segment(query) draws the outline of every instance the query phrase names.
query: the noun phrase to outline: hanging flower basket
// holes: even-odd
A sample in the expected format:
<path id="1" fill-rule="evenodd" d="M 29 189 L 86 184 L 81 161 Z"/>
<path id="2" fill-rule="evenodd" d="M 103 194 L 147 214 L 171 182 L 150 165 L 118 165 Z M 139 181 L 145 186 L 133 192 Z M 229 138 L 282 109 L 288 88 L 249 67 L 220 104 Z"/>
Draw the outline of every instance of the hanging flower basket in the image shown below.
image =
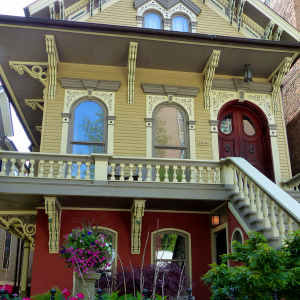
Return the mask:
<path id="1" fill-rule="evenodd" d="M 71 233 L 64 236 L 64 242 L 59 252 L 61 257 L 64 258 L 69 267 L 73 268 L 76 272 L 89 273 L 93 273 L 95 268 L 98 269 L 105 269 L 110 267 L 115 257 L 115 252 L 111 244 L 106 236 L 100 233 L 100 231 L 89 226 L 85 228 L 79 228 L 73 229 Z"/>

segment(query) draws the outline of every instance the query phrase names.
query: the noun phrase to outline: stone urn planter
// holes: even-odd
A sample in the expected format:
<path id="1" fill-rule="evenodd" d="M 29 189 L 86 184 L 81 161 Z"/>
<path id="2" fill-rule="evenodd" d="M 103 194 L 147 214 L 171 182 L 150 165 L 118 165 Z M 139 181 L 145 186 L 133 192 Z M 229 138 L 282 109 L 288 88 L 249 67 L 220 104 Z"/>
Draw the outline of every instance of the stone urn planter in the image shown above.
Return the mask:
<path id="1" fill-rule="evenodd" d="M 91 300 L 94 300 L 95 298 L 95 285 L 96 281 L 100 279 L 101 275 L 101 273 L 97 273 L 97 268 L 93 267 L 89 270 L 93 272 L 91 273 L 83 273 L 81 278 L 78 273 L 75 274 L 77 280 L 78 278 L 79 282 L 78 292 L 83 294 L 85 297 L 85 299 L 89 300 L 89 296 L 90 296 Z M 84 283 L 82 279 L 82 278 L 82 276 L 84 280 L 85 282 L 86 286 L 85 288 Z M 88 290 L 89 294 L 88 296 L 87 290 Z"/>

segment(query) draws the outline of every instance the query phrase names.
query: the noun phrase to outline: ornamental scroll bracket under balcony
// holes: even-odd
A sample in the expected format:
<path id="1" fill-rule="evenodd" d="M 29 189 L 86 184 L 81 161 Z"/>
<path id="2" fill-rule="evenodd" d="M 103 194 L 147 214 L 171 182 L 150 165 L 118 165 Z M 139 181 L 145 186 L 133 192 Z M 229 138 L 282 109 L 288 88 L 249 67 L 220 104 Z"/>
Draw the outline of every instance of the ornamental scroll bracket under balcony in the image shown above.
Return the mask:
<path id="1" fill-rule="evenodd" d="M 293 62 L 293 58 L 289 57 L 286 57 L 281 64 L 277 73 L 272 78 L 272 84 L 273 88 L 272 93 L 272 105 L 273 113 L 277 115 L 279 103 L 279 99 L 278 99 L 280 95 L 280 88 L 283 82 L 283 80 L 285 76 L 289 71 Z"/>
<path id="2" fill-rule="evenodd" d="M 45 37 L 46 43 L 46 51 L 48 55 L 48 60 L 49 80 L 48 95 L 48 99 L 55 99 L 56 92 L 57 78 L 57 71 L 59 60 L 57 49 L 54 36 L 50 35 L 46 35 Z"/>
<path id="3" fill-rule="evenodd" d="M 43 105 L 44 103 L 44 99 L 26 99 L 24 100 L 26 105 L 30 107 L 34 110 L 36 110 L 38 108 L 43 111 L 44 109 Z"/>
<path id="4" fill-rule="evenodd" d="M 203 72 L 204 82 L 204 93 L 205 105 L 205 109 L 209 110 L 210 108 L 210 94 L 213 78 L 214 78 L 215 70 L 218 65 L 221 51 L 217 50 L 213 50 L 213 51 L 209 59 Z"/>
<path id="5" fill-rule="evenodd" d="M 137 53 L 138 43 L 130 42 L 129 48 L 128 61 L 128 104 L 133 104 L 134 102 L 134 93 L 135 77 L 136 65 Z"/>
<path id="6" fill-rule="evenodd" d="M 57 198 L 55 197 L 44 197 L 45 201 L 45 211 L 48 216 L 49 239 L 49 253 L 58 253 L 59 249 L 60 228 L 61 222 L 61 206 Z"/>
<path id="7" fill-rule="evenodd" d="M 132 205 L 131 214 L 131 223 L 132 221 L 131 233 L 132 237 L 131 238 L 131 254 L 140 254 L 141 244 L 142 221 L 142 218 L 144 215 L 145 204 L 146 200 L 134 200 Z"/>

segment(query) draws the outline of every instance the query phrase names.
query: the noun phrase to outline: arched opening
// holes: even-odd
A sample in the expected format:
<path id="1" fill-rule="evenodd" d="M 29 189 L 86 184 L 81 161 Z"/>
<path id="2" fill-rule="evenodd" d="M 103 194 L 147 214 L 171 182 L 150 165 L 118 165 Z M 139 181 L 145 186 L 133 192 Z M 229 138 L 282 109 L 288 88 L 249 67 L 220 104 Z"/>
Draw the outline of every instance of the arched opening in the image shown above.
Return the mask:
<path id="1" fill-rule="evenodd" d="M 162 25 L 161 17 L 158 14 L 154 13 L 151 12 L 146 15 L 144 19 L 144 28 L 155 29 L 161 29 Z"/>
<path id="2" fill-rule="evenodd" d="M 271 180 L 274 180 L 273 164 L 272 157 L 268 124 L 268 120 L 262 110 L 254 104 L 248 101 L 241 103 L 237 100 L 233 100 L 224 105 L 220 111 L 218 116 L 219 124 L 219 150 L 220 158 L 231 157 L 241 157 L 245 159 L 256 168 Z"/>
<path id="3" fill-rule="evenodd" d="M 189 23 L 187 19 L 185 17 L 181 16 L 175 16 L 172 21 L 172 30 L 175 31 L 185 32 L 189 32 Z"/>

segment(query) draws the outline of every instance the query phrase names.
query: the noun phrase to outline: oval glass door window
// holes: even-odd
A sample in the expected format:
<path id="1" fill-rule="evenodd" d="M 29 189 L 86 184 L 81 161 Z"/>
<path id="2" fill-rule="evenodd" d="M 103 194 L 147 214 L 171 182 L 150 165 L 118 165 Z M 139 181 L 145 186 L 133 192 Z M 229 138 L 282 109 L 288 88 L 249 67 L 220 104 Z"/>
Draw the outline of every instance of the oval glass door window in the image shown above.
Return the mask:
<path id="1" fill-rule="evenodd" d="M 252 122 L 247 116 L 243 115 L 243 125 L 245 134 L 247 134 L 249 136 L 253 136 L 255 133 L 255 128 Z"/>
<path id="2" fill-rule="evenodd" d="M 225 116 L 221 122 L 220 127 L 221 132 L 225 134 L 230 134 L 232 131 L 232 119 L 231 114 L 229 114 Z"/>

